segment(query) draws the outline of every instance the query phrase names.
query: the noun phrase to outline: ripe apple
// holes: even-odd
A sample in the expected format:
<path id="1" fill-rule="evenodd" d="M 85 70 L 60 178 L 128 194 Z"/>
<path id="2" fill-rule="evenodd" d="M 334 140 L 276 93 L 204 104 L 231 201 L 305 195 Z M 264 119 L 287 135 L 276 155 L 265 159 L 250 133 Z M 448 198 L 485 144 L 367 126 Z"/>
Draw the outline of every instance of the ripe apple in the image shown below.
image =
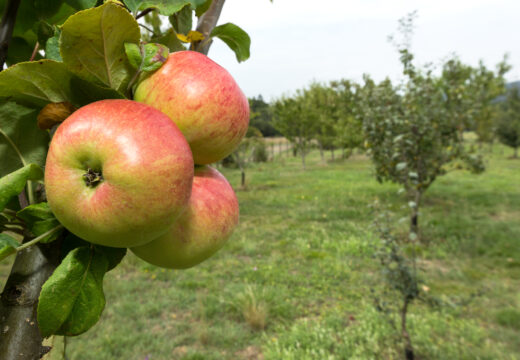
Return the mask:
<path id="1" fill-rule="evenodd" d="M 189 146 L 181 133 L 166 115 L 147 105 L 128 100 L 102 100 L 82 107 L 71 115 L 59 126 L 52 139 L 47 157 L 45 171 L 45 187 L 49 206 L 59 221 L 74 234 L 92 243 L 115 247 L 129 247 L 144 244 L 163 234 L 186 206 L 190 197 L 194 166 Z"/>
<path id="2" fill-rule="evenodd" d="M 167 60 L 160 69 L 144 80 L 137 86 L 134 99 L 152 106 L 169 116 L 177 125 L 189 143 L 194 157 L 195 164 L 209 164 L 220 160 L 230 154 L 236 148 L 247 131 L 249 120 L 249 107 L 248 100 L 229 73 L 223 68 L 201 53 L 190 51 L 181 51 L 170 54 Z"/>
<path id="3" fill-rule="evenodd" d="M 239 216 L 238 202 L 235 193 L 225 177 L 216 170 L 208 166 L 195 167 L 195 173 L 190 201 L 187 208 L 179 217 L 170 230 L 157 239 L 142 246 L 136 247 L 131 249 L 137 256 L 151 264 L 167 268 L 182 269 L 191 267 L 198 264 L 211 256 L 223 246 L 237 224 Z"/>

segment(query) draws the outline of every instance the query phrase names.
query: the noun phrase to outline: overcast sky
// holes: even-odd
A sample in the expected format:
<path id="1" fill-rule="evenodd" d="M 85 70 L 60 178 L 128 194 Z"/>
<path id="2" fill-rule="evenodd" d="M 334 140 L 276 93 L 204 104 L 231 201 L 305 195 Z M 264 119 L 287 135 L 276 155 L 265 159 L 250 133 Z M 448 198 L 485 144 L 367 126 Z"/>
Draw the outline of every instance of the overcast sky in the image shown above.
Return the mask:
<path id="1" fill-rule="evenodd" d="M 272 3 L 268 0 L 226 0 L 219 23 L 233 22 L 248 32 L 252 40 L 250 60 L 238 64 L 231 50 L 217 38 L 208 55 L 230 72 L 248 97 L 261 94 L 268 101 L 308 85 L 312 80 L 323 81 L 344 78 L 360 80 L 363 73 L 367 73 L 377 80 L 390 76 L 393 80 L 399 78 L 401 69 L 395 49 L 387 40 L 389 35 L 396 32 L 399 18 L 417 9 L 416 31 L 412 43 L 412 50 L 416 55 L 419 63 L 437 62 L 454 52 L 466 63 L 476 66 L 481 58 L 488 67 L 494 67 L 507 52 L 510 56 L 509 63 L 514 67 L 507 75 L 508 81 L 520 80 L 520 0 L 331 0 L 319 2 L 314 0 L 276 0 Z"/>

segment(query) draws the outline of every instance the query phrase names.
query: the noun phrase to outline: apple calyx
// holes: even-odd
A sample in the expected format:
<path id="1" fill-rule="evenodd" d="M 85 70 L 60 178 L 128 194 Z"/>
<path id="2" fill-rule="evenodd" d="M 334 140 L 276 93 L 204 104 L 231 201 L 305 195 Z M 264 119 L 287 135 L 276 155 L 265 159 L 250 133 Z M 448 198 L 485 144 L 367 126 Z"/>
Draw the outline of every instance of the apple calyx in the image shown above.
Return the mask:
<path id="1" fill-rule="evenodd" d="M 86 186 L 89 187 L 95 187 L 104 180 L 103 176 L 101 171 L 96 171 L 89 167 L 87 171 L 87 173 L 83 174 L 83 177 L 85 181 Z"/>

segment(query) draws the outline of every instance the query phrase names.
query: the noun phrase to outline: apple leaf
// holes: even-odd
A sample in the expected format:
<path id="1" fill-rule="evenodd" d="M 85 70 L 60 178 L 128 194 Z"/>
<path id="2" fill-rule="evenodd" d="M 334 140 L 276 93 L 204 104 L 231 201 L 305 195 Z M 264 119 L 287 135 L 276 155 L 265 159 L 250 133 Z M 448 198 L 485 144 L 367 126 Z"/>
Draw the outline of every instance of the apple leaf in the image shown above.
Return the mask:
<path id="1" fill-rule="evenodd" d="M 169 30 L 165 32 L 162 36 L 153 38 L 150 40 L 154 42 L 154 43 L 158 43 L 164 45 L 168 48 L 170 52 L 182 51 L 186 49 L 179 39 L 178 39 L 177 35 L 173 29 L 169 29 Z"/>
<path id="2" fill-rule="evenodd" d="M 50 102 L 62 102 L 67 101 L 71 102 L 69 82 L 72 76 L 63 63 L 51 60 L 40 60 L 36 62 L 27 62 L 19 63 L 1 72 L 0 73 L 0 97 L 6 97 L 24 105 L 35 107 L 42 107 Z"/>
<path id="3" fill-rule="evenodd" d="M 126 254 L 127 252 L 127 248 L 119 248 L 107 247 L 99 245 L 95 245 L 96 250 L 100 251 L 102 253 L 107 257 L 108 263 L 107 272 L 115 268 L 122 260 Z"/>
<path id="4" fill-rule="evenodd" d="M 33 164 L 28 165 L 0 178 L 0 211 L 2 211 L 9 202 L 11 198 L 16 196 L 22 192 L 28 180 L 38 180 L 43 178 L 43 172 L 41 168 L 37 165 Z"/>
<path id="5" fill-rule="evenodd" d="M 35 236 L 39 236 L 60 225 L 60 222 L 56 219 L 47 202 L 43 202 L 36 204 L 30 205 L 19 211 L 18 210 L 17 216 L 24 221 L 28 228 Z M 39 241 L 42 243 L 48 243 L 57 239 L 60 234 L 65 230 L 63 228 L 57 231 L 56 231 Z"/>
<path id="6" fill-rule="evenodd" d="M 220 39 L 229 46 L 232 51 L 234 51 L 238 62 L 244 61 L 248 59 L 250 55 L 250 47 L 251 41 L 249 36 L 246 32 L 236 25 L 231 23 L 225 23 L 227 24 L 220 25 L 214 28 L 209 37 L 216 37 Z"/>
<path id="7" fill-rule="evenodd" d="M 114 89 L 101 86 L 74 76 L 70 82 L 71 87 L 73 104 L 74 104 L 80 107 L 95 101 L 106 99 L 123 99 L 126 97 L 115 89 Z"/>
<path id="8" fill-rule="evenodd" d="M 0 160 L 0 176 L 6 175 L 22 167 L 32 163 L 44 167 L 49 139 L 48 132 L 40 130 L 37 126 L 36 119 L 38 111 L 27 108 L 12 102 L 8 102 L 0 105 Z"/>
<path id="9" fill-rule="evenodd" d="M 125 43 L 125 50 L 130 63 L 139 72 L 152 72 L 160 68 L 167 59 L 169 54 L 169 49 L 165 45 L 153 43 L 142 44 L 138 46 L 130 43 Z"/>
<path id="10" fill-rule="evenodd" d="M 3 233 L 0 233 L 0 261 L 15 253 L 16 253 L 16 248 L 20 245 L 15 239 L 8 235 Z"/>
<path id="11" fill-rule="evenodd" d="M 47 40 L 46 44 L 45 45 L 45 54 L 47 59 L 53 60 L 57 61 L 62 62 L 62 60 L 59 47 L 59 41 L 61 33 L 61 29 L 57 28 L 53 36 Z"/>
<path id="12" fill-rule="evenodd" d="M 48 40 L 54 36 L 55 36 L 55 31 L 56 33 L 55 27 L 42 20 L 38 23 L 37 30 L 36 35 L 37 33 L 37 39 L 40 47 L 45 48 L 46 48 L 46 44 Z"/>
<path id="13" fill-rule="evenodd" d="M 125 56 L 124 43 L 139 43 L 140 37 L 139 25 L 129 12 L 122 7 L 112 2 L 108 2 L 103 5 L 95 8 L 81 11 L 69 17 L 62 27 L 60 42 L 60 50 L 64 63 L 73 73 L 86 80 L 124 92 L 133 72 Z"/>
<path id="14" fill-rule="evenodd" d="M 105 300 L 102 283 L 104 275 L 108 268 L 108 261 L 106 255 L 90 247 L 81 247 L 73 250 L 67 255 L 42 287 L 38 303 L 37 314 L 38 323 L 42 336 L 47 337 L 54 335 L 74 336 L 83 333 L 89 329 L 98 321 L 105 306 Z"/>
<path id="15" fill-rule="evenodd" d="M 65 0 L 66 3 L 75 9 L 80 10 L 91 8 L 96 5 L 97 0 Z"/>
<path id="16" fill-rule="evenodd" d="M 135 14 L 140 11 L 150 8 L 157 9 L 161 15 L 169 16 L 179 11 L 187 5 L 190 5 L 193 10 L 205 4 L 206 0 L 124 0 L 125 3 L 130 10 Z"/>
<path id="17" fill-rule="evenodd" d="M 196 16 L 199 17 L 206 12 L 209 8 L 212 2 L 212 0 L 204 0 L 206 1 L 196 7 Z"/>
<path id="18" fill-rule="evenodd" d="M 191 6 L 187 5 L 182 8 L 181 10 L 174 14 L 169 17 L 170 22 L 177 33 L 181 33 L 187 35 L 192 28 L 192 15 L 193 15 L 192 11 Z"/>

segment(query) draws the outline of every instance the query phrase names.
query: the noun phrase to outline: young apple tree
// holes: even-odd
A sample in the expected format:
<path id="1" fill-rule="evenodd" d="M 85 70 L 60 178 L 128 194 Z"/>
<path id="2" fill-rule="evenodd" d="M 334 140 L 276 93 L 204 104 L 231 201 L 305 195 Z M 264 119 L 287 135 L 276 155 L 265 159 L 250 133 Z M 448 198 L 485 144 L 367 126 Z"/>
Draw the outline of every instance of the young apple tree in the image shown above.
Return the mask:
<path id="1" fill-rule="evenodd" d="M 484 171 L 482 159 L 477 155 L 470 152 L 463 142 L 463 132 L 468 124 L 480 115 L 482 110 L 481 103 L 482 96 L 465 97 L 473 84 L 467 80 L 473 70 L 462 67 L 456 59 L 449 60 L 445 65 L 441 76 L 436 76 L 431 67 L 421 68 L 416 66 L 413 61 L 414 57 L 410 50 L 409 42 L 413 19 L 413 15 L 401 20 L 400 29 L 405 38 L 404 44 L 398 44 L 404 79 L 400 85 L 394 87 L 388 79 L 377 85 L 367 77 L 363 89 L 363 123 L 366 139 L 366 144 L 375 165 L 377 180 L 382 181 L 388 180 L 402 185 L 407 194 L 410 211 L 410 236 L 414 238 L 418 235 L 418 218 L 423 194 L 437 178 L 452 169 L 464 167 L 476 173 Z"/>
<path id="2" fill-rule="evenodd" d="M 74 336 L 85 332 L 98 321 L 104 308 L 103 277 L 120 262 L 126 253 L 126 246 L 144 245 L 152 235 L 161 235 L 160 226 L 170 230 L 183 206 L 187 207 L 192 191 L 194 157 L 205 158 L 196 148 L 195 140 L 185 140 L 191 125 L 181 126 L 154 107 L 136 102 L 133 98 L 136 88 L 169 61 L 171 53 L 190 49 L 206 55 L 214 38 L 220 38 L 235 52 L 238 62 L 249 58 L 250 38 L 244 31 L 234 24 L 216 25 L 225 0 L 80 0 L 8 0 L 0 2 L 4 6 L 0 28 L 0 156 L 0 262 L 15 254 L 10 274 L 1 293 L 0 310 L 0 359 L 7 360 L 39 359 L 52 349 L 42 341 L 57 335 Z M 181 220 L 183 228 L 188 229 L 202 222 L 206 227 L 201 246 L 183 243 L 184 249 L 197 248 L 200 252 L 189 260 L 177 258 L 173 262 L 192 266 L 218 250 L 204 240 L 218 235 L 220 245 L 226 240 L 236 223 L 238 207 L 231 188 L 217 171 L 206 166 L 207 179 L 199 170 L 197 197 L 203 198 L 216 187 L 224 188 L 229 216 L 208 220 L 208 209 L 194 209 Z M 226 71 L 221 68 L 220 73 L 237 90 L 229 96 L 239 104 L 233 118 L 236 126 L 246 129 L 249 120 L 247 100 Z M 212 99 L 208 122 L 229 109 L 206 93 L 198 93 L 199 99 Z M 147 15 L 149 19 L 170 20 L 171 27 L 149 26 L 137 21 Z M 191 242 L 197 241 L 199 236 L 189 231 L 182 234 Z M 200 72 L 191 81 L 204 81 Z M 205 65 L 215 67 L 210 59 L 204 58 Z M 228 140 L 216 137 L 214 141 L 224 144 Z M 184 104 L 189 100 L 181 97 L 176 103 Z M 222 151 L 221 156 L 234 151 L 229 148 Z"/>

